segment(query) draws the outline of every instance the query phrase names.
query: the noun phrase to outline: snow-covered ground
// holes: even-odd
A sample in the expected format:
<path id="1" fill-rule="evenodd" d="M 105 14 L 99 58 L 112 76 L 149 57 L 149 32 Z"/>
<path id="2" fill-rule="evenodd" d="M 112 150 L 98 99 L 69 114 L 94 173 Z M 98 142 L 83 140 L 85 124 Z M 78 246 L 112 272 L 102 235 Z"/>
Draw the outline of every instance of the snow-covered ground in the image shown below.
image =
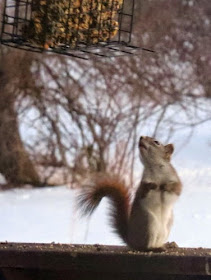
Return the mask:
<path id="1" fill-rule="evenodd" d="M 100 206 L 89 221 L 79 218 L 75 211 L 74 202 L 75 192 L 65 187 L 57 187 L 53 189 L 47 188 L 42 190 L 13 190 L 0 193 L 0 203 L 1 207 L 0 214 L 0 222 L 1 226 L 0 233 L 0 241 L 33 242 L 50 242 L 75 243 L 121 244 L 120 240 L 112 232 L 108 224 L 108 220 L 106 215 L 107 201 L 103 200 Z M 179 246 L 196 247 L 200 246 L 207 247 L 211 247 L 211 190 L 207 188 L 202 190 L 193 192 L 185 191 L 178 202 L 175 209 L 175 222 L 170 237 L 170 241 L 176 241 Z"/>
<path id="2" fill-rule="evenodd" d="M 51 242 L 74 243 L 82 243 L 121 244 L 121 242 L 111 230 L 108 224 L 108 220 L 106 215 L 107 201 L 104 199 L 97 210 L 93 215 L 90 220 L 84 219 L 80 219 L 75 210 L 75 192 L 65 187 L 58 187 L 54 188 L 50 188 L 26 190 L 11 190 L 0 193 L 0 241 L 27 242 Z M 175 208 L 175 222 L 170 236 L 169 241 L 175 241 L 178 245 L 188 247 L 197 247 L 201 246 L 211 248 L 211 155 L 209 143 L 210 137 L 208 125 L 200 128 L 200 131 L 196 131 L 191 141 L 180 152 L 175 154 L 173 162 L 181 177 L 184 185 L 184 190 Z M 181 148 L 176 146 L 176 151 Z"/>

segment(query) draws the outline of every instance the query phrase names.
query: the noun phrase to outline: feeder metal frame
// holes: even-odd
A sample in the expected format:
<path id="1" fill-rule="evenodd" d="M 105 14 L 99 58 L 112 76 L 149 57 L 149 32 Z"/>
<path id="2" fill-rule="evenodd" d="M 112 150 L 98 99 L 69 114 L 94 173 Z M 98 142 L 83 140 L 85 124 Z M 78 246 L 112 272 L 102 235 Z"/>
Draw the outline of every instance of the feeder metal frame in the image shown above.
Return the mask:
<path id="1" fill-rule="evenodd" d="M 81 41 L 77 38 L 74 46 L 71 46 L 70 42 L 68 42 L 68 38 L 70 30 L 68 26 L 68 21 L 74 14 L 68 13 L 67 25 L 65 28 L 65 41 L 61 44 L 60 44 L 46 48 L 45 40 L 46 41 L 47 28 L 49 28 L 49 17 L 48 19 L 49 8 L 52 3 L 56 3 L 55 0 L 46 0 L 46 5 L 45 18 L 41 19 L 45 22 L 44 29 L 45 27 L 45 39 L 43 43 L 38 45 L 31 40 L 24 39 L 23 26 L 27 26 L 33 19 L 33 5 L 40 4 L 41 0 L 4 0 L 4 6 L 2 28 L 0 38 L 1 44 L 16 48 L 34 52 L 42 52 L 44 51 L 56 53 L 64 55 L 87 59 L 92 55 L 100 57 L 113 57 L 133 54 L 140 48 L 135 46 L 131 45 L 132 34 L 134 13 L 135 0 L 120 0 L 122 3 L 121 8 L 117 10 L 111 10 L 110 12 L 116 12 L 115 20 L 118 22 L 118 30 L 113 38 L 111 32 L 112 32 L 111 27 L 108 27 L 108 34 L 105 41 L 101 40 L 99 35 L 101 31 L 99 26 L 97 42 L 96 43 L 90 42 L 89 35 L 93 30 L 89 24 L 89 29 L 85 31 L 88 33 L 86 41 Z M 80 0 L 80 12 L 77 16 L 90 14 L 82 11 L 83 0 Z M 74 2 L 73 0 L 69 0 L 69 11 Z M 103 0 L 90 0 L 92 4 L 95 1 L 102 4 Z M 112 9 L 118 0 L 110 0 L 112 3 Z M 75 35 L 79 37 L 79 28 L 79 24 Z M 103 10 L 98 12 L 100 17 L 103 15 Z"/>

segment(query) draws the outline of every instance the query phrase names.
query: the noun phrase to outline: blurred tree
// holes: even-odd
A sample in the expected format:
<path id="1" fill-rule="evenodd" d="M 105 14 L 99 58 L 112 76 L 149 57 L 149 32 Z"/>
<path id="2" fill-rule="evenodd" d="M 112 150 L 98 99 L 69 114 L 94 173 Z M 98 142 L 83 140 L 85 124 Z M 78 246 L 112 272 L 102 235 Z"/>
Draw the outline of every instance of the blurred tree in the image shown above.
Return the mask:
<path id="1" fill-rule="evenodd" d="M 7 112 L 15 122 L 12 131 L 17 131 L 18 126 L 22 133 L 23 143 L 18 133 L 14 133 L 19 144 L 28 161 L 29 170 L 33 175 L 30 180 L 31 184 L 36 184 L 40 180 L 43 184 L 71 182 L 78 182 L 89 172 L 115 172 L 123 175 L 128 174 L 131 182 L 134 178 L 135 150 L 140 126 L 149 125 L 154 136 L 164 129 L 167 139 L 176 129 L 186 126 L 192 126 L 211 119 L 208 103 L 210 99 L 210 77 L 209 72 L 211 61 L 209 49 L 210 43 L 210 6 L 208 0 L 197 1 L 171 0 L 165 0 L 137 1 L 133 42 L 142 46 L 154 49 L 156 54 L 144 52 L 134 56 L 114 58 L 107 60 L 99 60 L 93 59 L 86 61 L 49 54 L 38 55 L 15 50 L 7 50 L 3 55 L 5 62 L 2 72 L 7 72 L 7 79 L 3 84 L 2 91 L 8 99 L 12 98 L 11 105 L 13 116 L 8 108 Z M 6 165 L 2 164 L 0 172 L 4 174 L 8 181 L 15 183 L 14 174 L 6 171 Z M 3 147 L 4 139 L 0 136 L 0 147 Z M 18 157 L 14 155 L 13 160 L 19 165 Z M 197 121 L 193 116 L 198 115 Z M 26 182 L 25 178 L 22 183 Z"/>
<path id="2" fill-rule="evenodd" d="M 210 76 L 211 56 L 210 50 L 211 40 L 210 34 L 211 30 L 210 16 L 211 12 L 210 0 L 195 1 L 197 0 L 181 0 L 177 1 L 171 0 L 167 1 L 163 0 L 155 1 L 142 0 L 144 1 L 137 1 L 137 5 L 136 24 L 134 36 L 145 46 L 153 48 L 157 52 L 157 56 L 147 56 L 143 61 L 144 65 L 142 69 L 147 69 L 150 64 L 150 72 L 154 68 L 153 76 L 151 80 L 156 84 L 156 89 L 169 90 L 169 98 L 176 95 L 179 100 L 185 97 L 193 97 L 197 99 L 203 97 L 211 97 L 211 92 L 210 88 L 211 80 Z"/>
<path id="3" fill-rule="evenodd" d="M 5 177 L 8 183 L 15 185 L 28 184 L 40 185 L 39 177 L 33 165 L 21 139 L 19 131 L 17 113 L 15 106 L 15 103 L 18 95 L 15 89 L 17 82 L 19 88 L 23 87 L 30 82 L 30 77 L 26 77 L 24 73 L 27 67 L 27 61 L 22 61 L 13 51 L 0 56 L 0 171 Z M 30 71 L 28 71 L 28 75 L 30 75 Z"/>

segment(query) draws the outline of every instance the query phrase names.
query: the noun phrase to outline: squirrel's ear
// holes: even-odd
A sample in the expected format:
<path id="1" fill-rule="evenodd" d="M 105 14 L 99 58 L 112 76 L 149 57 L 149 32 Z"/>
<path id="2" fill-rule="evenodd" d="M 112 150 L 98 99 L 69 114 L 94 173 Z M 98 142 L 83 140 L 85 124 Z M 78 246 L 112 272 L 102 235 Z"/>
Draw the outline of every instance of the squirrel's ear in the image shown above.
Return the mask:
<path id="1" fill-rule="evenodd" d="M 173 144 L 169 144 L 164 147 L 165 148 L 166 156 L 166 157 L 169 161 L 173 152 L 174 152 L 174 148 Z"/>

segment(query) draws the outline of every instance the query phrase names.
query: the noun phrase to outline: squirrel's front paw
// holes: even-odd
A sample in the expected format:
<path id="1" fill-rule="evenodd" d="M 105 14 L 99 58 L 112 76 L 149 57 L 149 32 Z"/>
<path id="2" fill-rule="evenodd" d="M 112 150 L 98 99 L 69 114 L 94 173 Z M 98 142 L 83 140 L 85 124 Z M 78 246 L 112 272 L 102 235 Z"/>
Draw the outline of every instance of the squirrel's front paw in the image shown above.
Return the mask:
<path id="1" fill-rule="evenodd" d="M 156 248 L 151 248 L 147 249 L 147 251 L 156 253 L 160 253 L 165 252 L 167 248 L 164 246 Z"/>
<path id="2" fill-rule="evenodd" d="M 164 244 L 164 245 L 166 249 L 179 248 L 179 247 L 176 242 L 168 242 Z"/>

